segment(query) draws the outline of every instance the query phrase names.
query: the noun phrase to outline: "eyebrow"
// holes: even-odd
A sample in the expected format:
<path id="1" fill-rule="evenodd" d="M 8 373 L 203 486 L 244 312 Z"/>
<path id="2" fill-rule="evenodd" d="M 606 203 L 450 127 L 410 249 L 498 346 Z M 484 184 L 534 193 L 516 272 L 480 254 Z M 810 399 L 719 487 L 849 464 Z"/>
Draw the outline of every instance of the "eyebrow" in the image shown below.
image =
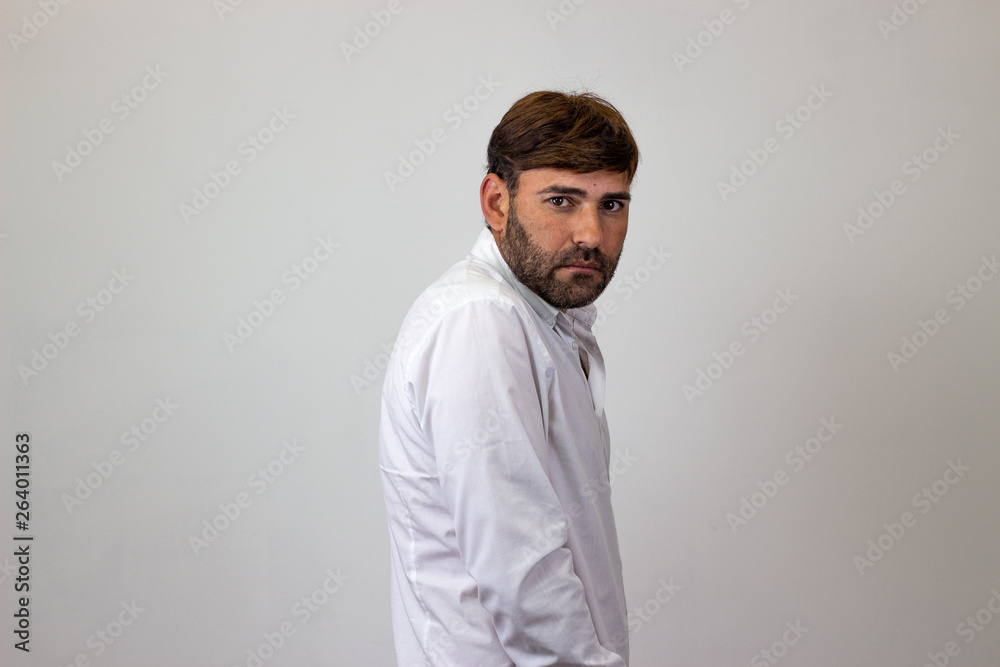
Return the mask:
<path id="1" fill-rule="evenodd" d="M 570 195 L 584 197 L 588 195 L 587 191 L 579 188 L 561 185 L 553 185 L 535 193 L 538 195 L 550 194 L 555 195 Z M 629 192 L 616 192 L 606 193 L 599 198 L 602 200 L 609 200 L 613 199 L 627 201 L 632 200 Z"/>

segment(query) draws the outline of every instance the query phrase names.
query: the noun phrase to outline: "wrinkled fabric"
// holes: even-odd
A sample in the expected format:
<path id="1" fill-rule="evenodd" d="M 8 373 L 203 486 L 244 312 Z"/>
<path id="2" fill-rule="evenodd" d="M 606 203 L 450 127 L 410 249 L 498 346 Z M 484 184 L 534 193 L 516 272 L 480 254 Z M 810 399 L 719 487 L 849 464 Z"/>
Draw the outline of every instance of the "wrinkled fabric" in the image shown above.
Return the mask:
<path id="1" fill-rule="evenodd" d="M 616 529 L 611 505 L 609 475 L 610 439 L 604 410 L 605 364 L 591 328 L 597 313 L 594 305 L 560 312 L 518 282 L 503 259 L 489 230 L 483 229 L 467 259 L 456 264 L 419 296 L 404 320 L 388 364 L 382 394 L 379 461 L 391 543 L 391 609 L 398 664 L 468 667 L 576 665 L 626 667 L 628 663 L 627 615 Z"/>

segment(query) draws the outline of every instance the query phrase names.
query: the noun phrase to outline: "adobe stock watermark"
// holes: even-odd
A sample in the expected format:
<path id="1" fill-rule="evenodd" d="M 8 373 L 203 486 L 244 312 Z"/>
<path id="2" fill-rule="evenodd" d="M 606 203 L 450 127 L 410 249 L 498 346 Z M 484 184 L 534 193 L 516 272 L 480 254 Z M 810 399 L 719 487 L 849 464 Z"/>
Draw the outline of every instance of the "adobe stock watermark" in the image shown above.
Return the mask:
<path id="1" fill-rule="evenodd" d="M 745 353 L 749 345 L 758 341 L 764 332 L 770 330 L 783 314 L 787 313 L 793 304 L 801 297 L 792 293 L 791 288 L 775 290 L 777 295 L 770 307 L 764 308 L 759 315 L 755 315 L 741 325 L 740 331 L 746 341 L 739 339 L 733 341 L 720 353 L 715 351 L 712 355 L 714 361 L 708 363 L 704 370 L 700 368 L 696 369 L 693 383 L 682 384 L 681 389 L 690 406 L 693 405 L 695 398 L 702 396 L 730 369 L 734 366 L 736 359 Z"/>
<path id="2" fill-rule="evenodd" d="M 362 391 L 380 379 L 387 368 L 393 353 L 400 353 L 414 343 L 413 337 L 444 313 L 447 309 L 465 291 L 457 282 L 444 285 L 442 291 L 420 307 L 406 322 L 406 328 L 393 343 L 383 342 L 380 346 L 381 351 L 372 358 L 365 359 L 360 373 L 352 373 L 348 378 L 357 397 Z"/>
<path id="3" fill-rule="evenodd" d="M 227 14 L 233 13 L 236 9 L 244 4 L 245 0 L 213 0 L 212 5 L 220 21 L 220 22 L 225 20 Z"/>
<path id="4" fill-rule="evenodd" d="M 674 583 L 673 578 L 669 576 L 666 580 L 662 578 L 657 581 L 659 585 L 654 594 L 641 604 L 633 606 L 627 613 L 629 635 L 635 635 L 641 632 L 644 627 L 671 602 L 679 591 L 684 588 L 680 585 Z M 618 641 L 612 638 L 615 644 L 624 646 L 624 641 Z"/>
<path id="5" fill-rule="evenodd" d="M 898 374 L 901 366 L 910 363 L 929 343 L 940 331 L 942 326 L 950 322 L 952 316 L 946 308 L 942 307 L 935 310 L 932 316 L 925 320 L 918 318 L 917 327 L 911 335 L 901 337 L 901 343 L 898 349 L 890 350 L 887 354 L 887 360 L 894 372 Z M 945 301 L 953 306 L 953 312 L 957 312 L 974 299 L 984 286 L 994 278 L 1000 270 L 1000 266 L 995 253 L 989 258 L 982 256 L 980 265 L 975 273 L 946 294 Z"/>
<path id="6" fill-rule="evenodd" d="M 991 624 L 995 616 L 1000 616 L 1000 591 L 995 587 L 990 590 L 990 597 L 979 611 L 969 614 L 955 627 L 955 633 L 968 645 Z M 957 657 L 961 652 L 961 648 L 957 641 L 948 640 L 940 651 L 933 651 L 927 652 L 928 661 L 924 663 L 923 667 L 946 667 L 951 662 L 950 658 Z"/>
<path id="7" fill-rule="evenodd" d="M 587 505 L 593 505 L 602 496 L 609 496 L 616 481 L 622 477 L 640 459 L 630 453 L 628 449 L 614 451 L 610 461 L 608 476 L 599 478 L 589 478 L 581 488 L 581 494 L 584 502 L 572 501 L 566 507 L 566 513 L 573 518 L 578 518 L 583 515 Z"/>
<path id="8" fill-rule="evenodd" d="M 885 40 L 888 41 L 890 33 L 897 32 L 909 22 L 911 16 L 915 15 L 928 0 L 905 0 L 898 4 L 893 4 L 892 11 L 887 19 L 880 19 L 876 22 L 876 26 L 879 30 Z"/>
<path id="9" fill-rule="evenodd" d="M 9 31 L 7 36 L 13 50 L 16 55 L 22 46 L 28 44 L 30 40 L 37 36 L 40 30 L 46 26 L 53 18 L 61 12 L 63 6 L 67 5 L 71 0 L 36 0 L 41 11 L 36 11 L 28 15 L 23 16 L 17 32 Z"/>
<path id="10" fill-rule="evenodd" d="M 645 260 L 629 273 L 616 273 L 617 280 L 611 292 L 622 296 L 622 301 L 627 302 L 649 282 L 653 275 L 662 269 L 673 255 L 665 251 L 661 244 L 658 248 L 650 245 Z M 595 329 L 600 327 L 607 321 L 607 317 L 618 312 L 620 303 L 612 296 L 608 296 L 596 303 L 597 315 L 593 327 Z"/>
<path id="11" fill-rule="evenodd" d="M 793 621 L 787 621 L 780 638 L 776 640 L 767 648 L 763 649 L 753 656 L 750 661 L 751 667 L 766 667 L 777 664 L 783 657 L 787 655 L 790 647 L 795 646 L 811 628 L 803 626 L 800 618 Z"/>
<path id="12" fill-rule="evenodd" d="M 362 26 L 356 26 L 353 32 L 353 38 L 351 42 L 341 41 L 340 48 L 342 53 L 348 63 L 370 45 L 372 41 L 381 35 L 383 30 L 390 25 L 394 17 L 404 10 L 399 0 L 389 0 L 385 9 L 371 10 L 373 20 L 369 21 Z"/>
<path id="13" fill-rule="evenodd" d="M 613 486 L 639 459 L 626 450 L 615 450 L 609 463 L 608 477 L 596 478 L 592 477 L 584 481 L 580 488 L 581 501 L 572 501 L 565 508 L 565 514 L 577 520 L 593 505 L 600 499 L 610 495 Z M 521 555 L 526 563 L 537 561 L 538 557 L 550 552 L 562 535 L 566 524 L 549 522 L 542 530 L 535 533 L 530 542 L 521 545 Z"/>
<path id="14" fill-rule="evenodd" d="M 218 540 L 221 535 L 239 519 L 252 504 L 253 498 L 247 491 L 239 491 L 230 502 L 224 502 L 217 505 L 220 511 L 209 519 L 203 520 L 200 533 L 189 535 L 188 542 L 195 556 L 199 556 L 214 543 Z M 277 456 L 248 476 L 245 484 L 258 496 L 267 491 L 288 468 L 295 463 L 304 452 L 306 447 L 298 444 L 296 439 L 287 439 L 282 442 L 282 448 Z"/>
<path id="15" fill-rule="evenodd" d="M 360 396 L 362 390 L 379 380 L 387 368 L 394 348 L 402 343 L 398 340 L 392 343 L 382 342 L 379 347 L 381 351 L 372 358 L 365 359 L 360 373 L 352 373 L 348 379 L 356 396 Z M 406 336 L 408 342 L 409 336 Z"/>
<path id="16" fill-rule="evenodd" d="M 106 458 L 91 463 L 92 472 L 88 472 L 85 476 L 76 478 L 76 484 L 72 494 L 63 492 L 61 499 L 69 514 L 83 505 L 127 460 L 126 455 L 122 450 L 113 449 Z M 132 426 L 120 435 L 120 441 L 128 453 L 134 453 L 141 447 L 147 446 L 148 441 L 180 406 L 172 402 L 169 396 L 155 399 L 154 407 L 148 416 Z"/>
<path id="17" fill-rule="evenodd" d="M 234 663 L 233 667 L 261 667 L 277 653 L 302 625 L 308 623 L 312 616 L 329 603 L 333 596 L 341 590 L 344 584 L 350 577 L 342 573 L 339 567 L 334 570 L 326 569 L 324 582 L 304 596 L 291 607 L 289 616 L 298 622 L 298 627 L 288 618 L 280 622 L 274 630 L 261 635 L 264 641 L 253 647 L 247 649 L 246 658 L 242 664 Z"/>
<path id="18" fill-rule="evenodd" d="M 122 601 L 119 606 L 121 610 L 116 612 L 112 619 L 86 638 L 86 647 L 91 651 L 77 653 L 73 659 L 66 663 L 65 667 L 91 667 L 93 658 L 100 657 L 114 645 L 123 635 L 127 629 L 133 625 L 145 608 L 138 606 L 135 599 L 130 602 Z M 59 667 L 63 667 L 60 663 Z"/>
<path id="19" fill-rule="evenodd" d="M 501 432 L 501 420 L 495 409 L 489 408 L 486 413 L 483 425 L 457 442 L 448 453 L 439 452 L 440 469 L 443 474 L 448 475 L 454 474 L 458 466 L 489 445 L 491 441 L 491 433 L 494 437 Z"/>
<path id="20" fill-rule="evenodd" d="M 737 165 L 732 163 L 729 179 L 725 181 L 720 180 L 716 182 L 717 190 L 723 202 L 746 185 L 749 181 L 782 147 L 781 141 L 787 142 L 814 117 L 817 112 L 833 97 L 833 93 L 827 90 L 825 84 L 811 86 L 810 93 L 803 104 L 788 112 L 775 123 L 775 131 L 779 133 L 781 140 L 771 137 L 764 140 L 760 146 L 747 149 L 746 153 L 748 157 Z"/>
<path id="21" fill-rule="evenodd" d="M 586 0 L 561 0 L 554 10 L 550 9 L 545 11 L 545 17 L 552 31 L 556 30 L 560 23 L 566 22 L 568 18 L 574 14 L 579 6 L 585 4 Z"/>
<path id="22" fill-rule="evenodd" d="M 456 646 L 455 642 L 451 637 L 464 635 L 470 627 L 458 618 L 452 618 L 448 631 L 436 633 L 424 646 L 424 650 L 427 657 L 434 664 L 448 664 L 450 652 L 454 650 Z"/>
<path id="23" fill-rule="evenodd" d="M 191 202 L 182 202 L 179 206 L 179 213 L 185 224 L 189 224 L 192 218 L 199 215 L 230 186 L 234 178 L 242 173 L 243 167 L 253 161 L 272 144 L 277 136 L 285 131 L 296 116 L 288 111 L 286 106 L 279 109 L 274 107 L 270 118 L 256 133 L 248 135 L 236 148 L 236 153 L 244 159 L 229 159 L 218 171 L 210 170 L 208 179 L 200 186 L 193 188 Z"/>
<path id="24" fill-rule="evenodd" d="M 395 171 L 384 170 L 384 179 L 391 192 L 404 182 L 434 153 L 439 145 L 447 141 L 448 133 L 444 128 L 438 127 L 431 131 L 427 138 L 413 140 L 417 148 L 410 151 L 407 155 L 399 154 Z M 489 73 L 486 77 L 478 76 L 478 84 L 473 93 L 454 103 L 442 113 L 441 117 L 451 131 L 458 130 L 462 125 L 495 91 L 502 83 L 494 80 L 493 75 Z"/>
<path id="25" fill-rule="evenodd" d="M 877 190 L 873 192 L 873 199 L 857 210 L 858 215 L 855 223 L 844 223 L 843 229 L 850 243 L 854 244 L 857 237 L 861 236 L 886 214 L 891 207 L 907 192 L 907 187 L 902 179 L 894 179 L 884 191 Z M 937 162 L 941 155 L 947 152 L 961 136 L 954 132 L 950 124 L 946 129 L 939 127 L 936 136 L 929 146 L 903 163 L 901 170 L 904 176 L 909 176 L 910 183 L 915 183 Z"/>
<path id="26" fill-rule="evenodd" d="M 48 368 L 83 330 L 83 326 L 91 324 L 100 313 L 104 312 L 134 279 L 125 267 L 120 270 L 113 270 L 106 287 L 99 289 L 93 296 L 89 296 L 78 304 L 76 312 L 82 319 L 82 323 L 75 319 L 68 320 L 65 325 L 53 332 L 49 332 L 47 336 L 48 340 L 30 351 L 30 359 L 27 364 L 23 363 L 17 366 L 18 373 L 24 385 Z"/>
<path id="27" fill-rule="evenodd" d="M 83 138 L 72 145 L 66 144 L 64 162 L 52 161 L 51 165 L 58 182 L 62 182 L 66 176 L 82 165 L 85 159 L 90 155 L 102 144 L 106 137 L 116 130 L 115 121 L 110 117 L 104 117 L 97 123 L 95 128 L 85 128 L 81 132 Z M 148 66 L 140 82 L 117 97 L 110 103 L 110 111 L 120 121 L 124 121 L 148 98 L 150 93 L 158 88 L 170 74 L 161 70 L 159 66 Z"/>
<path id="28" fill-rule="evenodd" d="M 822 418 L 814 436 L 807 439 L 801 444 L 789 449 L 784 458 L 785 463 L 791 468 L 791 474 L 782 467 L 778 468 L 768 479 L 756 482 L 757 490 L 749 494 L 749 499 L 745 496 L 740 497 L 740 505 L 736 512 L 727 513 L 725 517 L 733 533 L 737 534 L 739 528 L 747 526 L 769 502 L 777 496 L 782 487 L 787 486 L 793 475 L 802 471 L 820 452 L 825 444 L 832 442 L 844 425 L 837 422 L 836 417 Z"/>
<path id="29" fill-rule="evenodd" d="M 695 35 L 686 37 L 686 45 L 683 51 L 674 51 L 672 55 L 673 60 L 679 72 L 683 73 L 685 67 L 690 67 L 720 38 L 727 28 L 735 23 L 738 16 L 732 9 L 722 9 L 717 18 L 706 19 L 702 21 L 703 30 L 699 30 Z M 741 12 L 745 12 L 751 5 L 751 0 L 732 0 L 733 4 L 737 5 Z"/>
<path id="30" fill-rule="evenodd" d="M 867 569 L 873 568 L 874 564 L 882 560 L 886 553 L 902 540 L 907 532 L 916 526 L 919 517 L 911 512 L 905 510 L 896 521 L 883 523 L 884 531 L 875 538 L 866 541 L 867 548 L 862 555 L 855 555 L 852 560 L 860 575 L 864 576 Z M 911 503 L 914 508 L 919 510 L 920 515 L 925 515 L 948 494 L 949 490 L 960 482 L 972 468 L 963 465 L 960 458 L 954 460 L 949 459 L 940 478 L 923 488 L 911 498 Z"/>
<path id="31" fill-rule="evenodd" d="M 253 307 L 247 315 L 239 317 L 233 334 L 228 331 L 223 333 L 223 340 L 231 355 L 240 345 L 247 342 L 262 325 L 276 314 L 278 308 L 286 302 L 286 295 L 281 288 L 273 288 L 264 298 L 253 300 Z M 316 237 L 316 244 L 311 252 L 295 263 L 287 270 L 283 272 L 280 278 L 281 284 L 289 286 L 289 292 L 297 292 L 332 256 L 332 251 L 340 247 L 340 243 L 332 242 L 329 234 L 325 237 Z"/>

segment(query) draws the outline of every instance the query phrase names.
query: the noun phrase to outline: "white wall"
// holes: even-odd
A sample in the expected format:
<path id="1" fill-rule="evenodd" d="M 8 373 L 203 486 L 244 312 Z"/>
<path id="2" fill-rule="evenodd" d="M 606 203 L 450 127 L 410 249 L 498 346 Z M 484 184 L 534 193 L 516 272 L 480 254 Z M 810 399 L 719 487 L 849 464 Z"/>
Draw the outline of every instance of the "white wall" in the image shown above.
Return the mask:
<path id="1" fill-rule="evenodd" d="M 734 1 L 465 3 L 437 1 L 359 2 L 217 2 L 100 3 L 12 0 L 2 6 L 2 215 L 0 219 L 5 360 L 3 607 L 3 665 L 252 665 L 265 634 L 289 633 L 265 665 L 393 665 L 388 609 L 388 541 L 376 463 L 381 363 L 414 296 L 469 250 L 482 224 L 476 197 L 490 131 L 513 101 L 531 90 L 589 88 L 611 99 L 630 120 L 642 151 L 628 238 L 616 281 L 601 300 L 599 335 L 609 367 L 608 415 L 617 459 L 614 492 L 632 620 L 633 665 L 879 665 L 990 665 L 1000 650 L 1000 588 L 997 504 L 1000 293 L 998 207 L 1000 8 L 992 1 L 851 0 L 832 3 Z M 14 650 L 16 535 L 30 535 L 30 655 Z M 14 528 L 14 439 L 30 433 L 30 529 Z M 413 173 L 390 189 L 384 176 L 439 128 L 444 139 Z M 392 20 L 348 59 L 341 48 L 375 20 Z M 90 134 L 97 145 L 74 166 L 53 167 Z M 879 218 L 854 229 L 861 206 L 879 213 L 878 197 L 888 203 Z M 259 323 L 234 344 L 240 317 Z M 720 193 L 742 162 L 751 174 Z M 474 109 L 463 118 L 445 112 L 464 101 Z M 196 187 L 215 197 L 194 202 Z M 263 151 L 243 142 L 259 134 Z M 144 98 L 128 109 L 115 99 Z M 671 255 L 661 266 L 650 249 Z"/>

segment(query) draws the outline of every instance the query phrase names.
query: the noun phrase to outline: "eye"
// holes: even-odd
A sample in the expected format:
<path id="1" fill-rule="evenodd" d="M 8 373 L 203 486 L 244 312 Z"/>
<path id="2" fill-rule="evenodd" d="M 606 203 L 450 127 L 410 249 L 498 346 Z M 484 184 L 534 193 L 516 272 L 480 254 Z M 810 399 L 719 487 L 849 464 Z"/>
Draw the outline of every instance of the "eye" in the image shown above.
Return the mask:
<path id="1" fill-rule="evenodd" d="M 551 197 L 548 201 L 557 207 L 565 207 L 565 205 L 568 205 L 568 201 L 565 197 L 559 196 Z"/>
<path id="2" fill-rule="evenodd" d="M 623 202 L 616 200 L 609 200 L 601 203 L 604 209 L 610 212 L 617 212 L 621 211 L 624 207 Z"/>

